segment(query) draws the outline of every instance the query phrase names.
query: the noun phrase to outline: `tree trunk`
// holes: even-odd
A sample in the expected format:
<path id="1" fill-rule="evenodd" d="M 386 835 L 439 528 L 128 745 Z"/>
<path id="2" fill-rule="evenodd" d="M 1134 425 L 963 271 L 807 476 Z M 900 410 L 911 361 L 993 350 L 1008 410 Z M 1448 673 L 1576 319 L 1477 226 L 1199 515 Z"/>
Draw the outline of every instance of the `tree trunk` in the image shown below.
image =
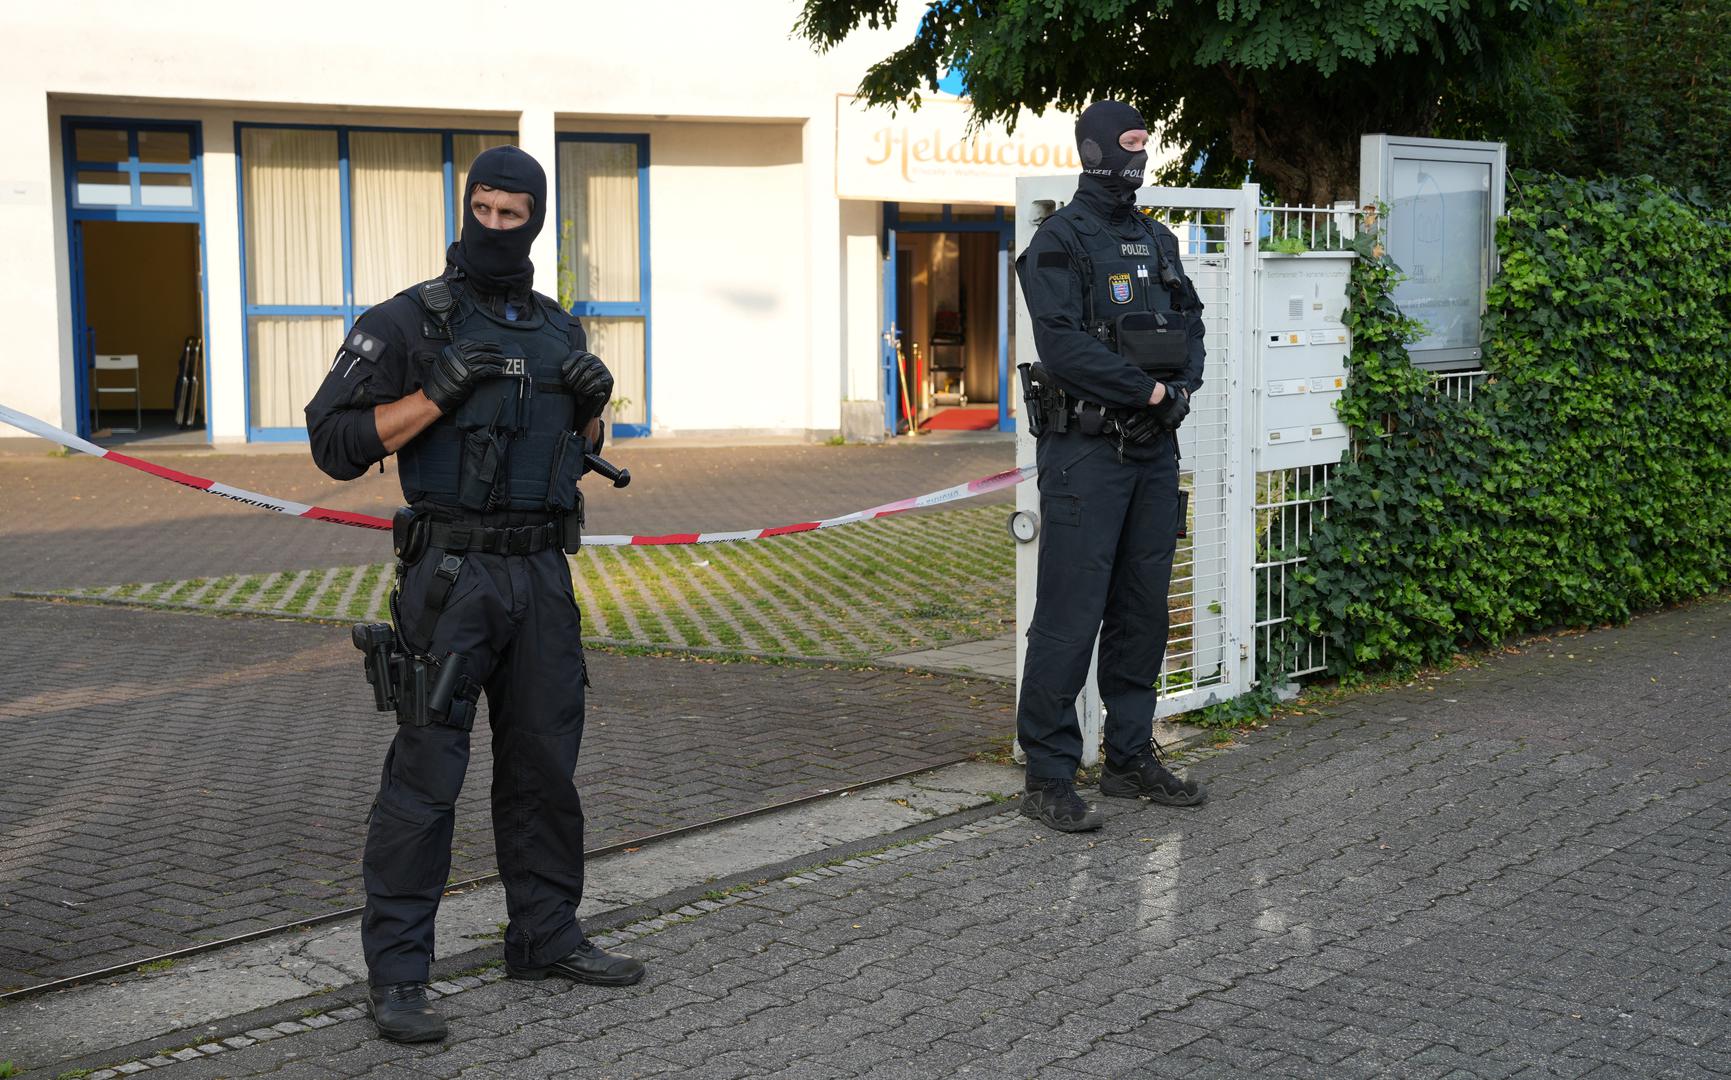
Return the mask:
<path id="1" fill-rule="evenodd" d="M 1255 177 L 1272 190 L 1268 193 L 1285 203 L 1327 206 L 1338 200 L 1357 199 L 1359 182 L 1359 149 L 1356 135 L 1310 130 L 1310 138 L 1303 132 L 1284 132 L 1278 137 L 1271 136 L 1264 128 L 1254 131 L 1251 153 L 1243 155 L 1250 160 Z M 1233 137 L 1235 150 L 1239 144 L 1239 134 L 1235 129 Z"/>

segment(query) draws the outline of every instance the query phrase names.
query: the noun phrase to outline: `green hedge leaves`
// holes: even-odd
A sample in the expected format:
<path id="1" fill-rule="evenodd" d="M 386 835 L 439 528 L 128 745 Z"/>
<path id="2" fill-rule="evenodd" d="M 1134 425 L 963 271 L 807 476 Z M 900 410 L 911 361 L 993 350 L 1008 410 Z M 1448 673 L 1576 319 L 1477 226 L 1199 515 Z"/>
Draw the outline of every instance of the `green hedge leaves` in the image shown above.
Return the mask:
<path id="1" fill-rule="evenodd" d="M 1291 600 L 1300 628 L 1329 640 L 1331 670 L 1339 674 L 1437 663 L 1466 648 L 1545 628 L 1623 621 L 1638 610 L 1722 589 L 1731 581 L 1731 224 L 1647 179 L 1590 181 L 1519 174 L 1498 237 L 1503 268 L 1490 293 L 1485 346 L 1487 377 L 1468 395 L 1449 396 L 1430 375 L 1411 367 L 1404 348 L 1416 331 L 1389 299 L 1399 271 L 1367 237 L 1355 265 L 1347 321 L 1354 334 L 1350 384 L 1338 411 L 1354 432 L 1356 450 L 1338 465 L 1331 487 L 1333 507 L 1315 537 Z"/>

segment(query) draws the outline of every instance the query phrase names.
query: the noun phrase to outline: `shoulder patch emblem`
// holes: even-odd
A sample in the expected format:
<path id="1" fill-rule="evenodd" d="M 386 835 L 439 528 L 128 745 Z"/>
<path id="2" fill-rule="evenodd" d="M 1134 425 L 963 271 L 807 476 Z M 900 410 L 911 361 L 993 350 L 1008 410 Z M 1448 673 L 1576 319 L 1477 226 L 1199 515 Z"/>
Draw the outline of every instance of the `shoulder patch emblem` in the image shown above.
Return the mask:
<path id="1" fill-rule="evenodd" d="M 1111 274 L 1109 281 L 1111 299 L 1114 303 L 1121 304 L 1129 303 L 1133 296 L 1131 280 L 1131 275 L 1127 273 Z"/>
<path id="2" fill-rule="evenodd" d="M 358 330 L 353 330 L 350 335 L 346 347 L 358 353 L 362 358 L 370 360 L 378 360 L 384 351 L 384 345 L 380 340 Z"/>

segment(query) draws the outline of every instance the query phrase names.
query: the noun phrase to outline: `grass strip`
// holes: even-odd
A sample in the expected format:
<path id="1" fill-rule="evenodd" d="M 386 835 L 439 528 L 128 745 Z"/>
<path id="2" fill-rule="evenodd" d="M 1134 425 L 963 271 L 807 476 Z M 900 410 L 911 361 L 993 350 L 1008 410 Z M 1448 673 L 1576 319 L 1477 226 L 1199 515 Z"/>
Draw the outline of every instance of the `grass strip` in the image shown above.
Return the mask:
<path id="1" fill-rule="evenodd" d="M 587 549 L 572 560 L 573 587 L 591 635 L 652 646 L 855 659 L 926 648 L 949 641 L 999 636 L 1013 607 L 1014 548 L 1001 530 L 1002 507 L 940 510 L 891 518 L 867 527 L 827 530 L 748 543 L 682 548 Z M 386 595 L 395 581 L 389 564 L 368 565 L 127 585 L 79 591 L 120 600 L 148 598 L 211 610 L 270 611 L 330 620 L 384 618 Z"/>
<path id="2" fill-rule="evenodd" d="M 710 588 L 711 566 L 709 559 L 699 557 L 700 551 L 695 550 L 684 554 L 683 564 L 672 552 L 665 553 L 668 564 L 675 567 L 682 588 L 695 610 L 701 605 L 699 616 L 722 647 L 738 648 L 744 640 L 740 629 L 723 599 L 717 597 Z"/>
<path id="3" fill-rule="evenodd" d="M 256 610 L 281 610 L 281 600 L 305 577 L 305 571 L 293 573 L 279 572 L 274 575 L 274 580 L 265 587 L 255 599 L 251 607 Z"/>

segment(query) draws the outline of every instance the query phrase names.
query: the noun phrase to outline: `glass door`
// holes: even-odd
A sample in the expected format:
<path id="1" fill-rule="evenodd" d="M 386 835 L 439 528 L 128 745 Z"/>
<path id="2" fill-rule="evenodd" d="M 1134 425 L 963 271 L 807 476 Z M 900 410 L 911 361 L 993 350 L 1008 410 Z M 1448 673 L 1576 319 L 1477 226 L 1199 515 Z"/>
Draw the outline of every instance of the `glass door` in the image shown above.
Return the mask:
<path id="1" fill-rule="evenodd" d="M 203 228 L 200 127 L 194 123 L 75 117 L 62 121 L 73 324 L 73 374 L 80 436 L 97 436 L 96 407 L 121 404 L 137 413 L 187 416 L 181 428 L 201 427 L 206 397 L 202 342 L 204 334 Z M 106 353 L 129 365 L 120 380 L 94 373 L 96 357 Z M 175 420 L 162 418 L 150 434 L 175 430 Z"/>

